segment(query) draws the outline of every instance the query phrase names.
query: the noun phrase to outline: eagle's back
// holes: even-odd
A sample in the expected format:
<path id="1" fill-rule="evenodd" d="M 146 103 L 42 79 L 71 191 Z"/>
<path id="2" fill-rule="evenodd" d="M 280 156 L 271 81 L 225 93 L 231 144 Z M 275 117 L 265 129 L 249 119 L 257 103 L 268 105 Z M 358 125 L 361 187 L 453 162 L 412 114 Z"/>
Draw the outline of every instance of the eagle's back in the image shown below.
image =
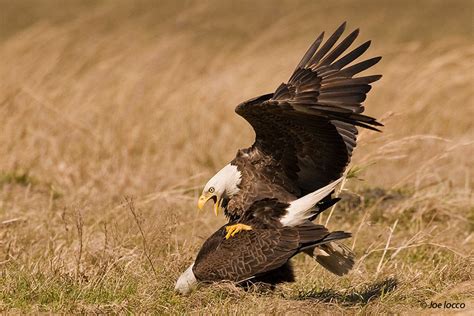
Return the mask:
<path id="1" fill-rule="evenodd" d="M 283 203 L 287 203 L 301 196 L 301 189 L 298 185 L 297 178 L 290 178 L 288 172 L 284 170 L 277 160 L 270 155 L 263 153 L 256 145 L 243 150 L 239 150 L 235 158 L 231 164 L 236 166 L 241 173 L 241 181 L 239 185 L 239 192 L 233 196 L 226 206 L 225 212 L 231 221 L 240 218 L 249 208 L 254 202 L 263 199 L 276 199 Z"/>
<path id="2" fill-rule="evenodd" d="M 263 275 L 269 272 L 274 271 L 285 265 L 291 257 L 308 248 L 326 244 L 327 242 L 339 239 L 348 238 L 350 234 L 342 232 L 329 232 L 326 227 L 309 222 L 305 224 L 293 227 L 263 224 L 261 218 L 256 218 L 243 222 L 254 226 L 252 230 L 241 232 L 229 239 L 225 238 L 227 225 L 222 227 L 217 231 L 205 242 L 196 259 L 193 268 L 193 272 L 198 281 L 203 282 L 229 281 L 238 282 Z"/>

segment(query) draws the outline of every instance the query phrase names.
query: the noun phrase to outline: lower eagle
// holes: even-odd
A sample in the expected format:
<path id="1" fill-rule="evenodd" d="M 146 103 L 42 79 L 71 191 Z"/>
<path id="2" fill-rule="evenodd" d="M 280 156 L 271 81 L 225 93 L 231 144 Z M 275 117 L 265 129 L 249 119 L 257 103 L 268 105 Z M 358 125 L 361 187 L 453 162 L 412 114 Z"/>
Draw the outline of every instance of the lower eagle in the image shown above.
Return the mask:
<path id="1" fill-rule="evenodd" d="M 342 275 L 348 272 L 352 267 L 354 263 L 352 251 L 343 245 L 334 243 L 338 240 L 349 238 L 352 234 L 341 231 L 330 232 L 326 227 L 312 223 L 313 219 L 326 208 L 314 207 L 320 201 L 331 193 L 342 178 L 325 187 L 304 197 L 287 204 L 274 199 L 262 199 L 253 204 L 239 222 L 253 226 L 247 233 L 241 233 L 226 239 L 228 225 L 223 226 L 207 239 L 197 256 L 195 262 L 181 275 L 176 284 L 175 290 L 183 294 L 188 293 L 197 282 L 213 282 L 225 280 L 234 282 L 253 281 L 274 284 L 284 281 L 293 281 L 293 273 L 287 261 L 299 252 L 305 252 L 314 257 L 317 261 L 335 274 Z"/>
<path id="2" fill-rule="evenodd" d="M 323 44 L 324 33 L 317 37 L 296 67 L 287 83 L 282 83 L 274 92 L 251 99 L 238 105 L 235 111 L 250 123 L 255 132 L 255 142 L 251 147 L 239 150 L 235 158 L 208 181 L 197 204 L 201 210 L 208 201 L 213 200 L 216 216 L 222 209 L 229 222 L 207 239 L 194 262 L 178 280 L 176 290 L 185 294 L 195 282 L 263 280 L 284 281 L 292 280 L 292 272 L 288 264 L 288 259 L 301 252 L 306 252 L 325 268 L 336 275 L 345 275 L 354 266 L 354 253 L 338 240 L 351 237 L 350 233 L 340 231 L 330 232 L 326 227 L 312 223 L 318 214 L 336 203 L 340 199 L 331 197 L 335 187 L 342 178 L 357 142 L 358 127 L 379 131 L 378 126 L 384 126 L 374 118 L 363 114 L 365 108 L 362 104 L 371 88 L 371 84 L 380 79 L 382 75 L 354 76 L 378 63 L 382 57 L 376 57 L 354 63 L 370 46 L 370 40 L 346 53 L 359 34 L 358 28 L 336 44 L 347 26 L 344 22 Z"/>

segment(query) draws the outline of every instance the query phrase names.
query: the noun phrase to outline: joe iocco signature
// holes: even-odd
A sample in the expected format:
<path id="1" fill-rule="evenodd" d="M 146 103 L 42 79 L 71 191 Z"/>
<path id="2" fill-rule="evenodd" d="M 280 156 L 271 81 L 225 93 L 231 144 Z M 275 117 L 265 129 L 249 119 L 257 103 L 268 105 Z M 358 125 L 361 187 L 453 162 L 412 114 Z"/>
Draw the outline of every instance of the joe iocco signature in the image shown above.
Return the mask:
<path id="1" fill-rule="evenodd" d="M 437 309 L 464 309 L 466 306 L 466 304 L 462 302 L 446 302 L 448 301 L 440 302 L 435 302 L 431 301 L 428 303 L 424 301 L 420 303 L 422 308 Z"/>

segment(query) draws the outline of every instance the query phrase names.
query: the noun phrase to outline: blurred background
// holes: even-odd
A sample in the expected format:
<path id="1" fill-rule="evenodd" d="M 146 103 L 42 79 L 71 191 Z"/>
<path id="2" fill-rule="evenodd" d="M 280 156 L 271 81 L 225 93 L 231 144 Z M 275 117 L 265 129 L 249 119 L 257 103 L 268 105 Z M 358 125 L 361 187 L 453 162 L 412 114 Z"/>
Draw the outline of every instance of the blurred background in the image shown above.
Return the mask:
<path id="1" fill-rule="evenodd" d="M 324 278 L 310 277 L 283 292 L 290 296 L 312 283 L 322 287 L 342 283 L 348 288 L 357 288 L 362 281 L 400 271 L 410 280 L 418 279 L 419 297 L 431 298 L 432 291 L 453 290 L 445 296 L 462 299 L 472 292 L 472 281 L 465 276 L 470 270 L 474 209 L 472 192 L 474 169 L 473 38 L 473 1 L 417 1 L 120 1 L 0 0 L 0 220 L 0 267 L 5 281 L 0 296 L 0 309 L 63 311 L 135 311 L 141 306 L 170 312 L 169 307 L 189 312 L 207 308 L 210 313 L 234 309 L 227 296 L 198 296 L 188 302 L 172 296 L 172 286 L 180 271 L 190 264 L 204 239 L 226 221 L 209 213 L 196 213 L 197 196 L 209 177 L 234 157 L 237 149 L 251 145 L 254 135 L 250 126 L 233 112 L 236 105 L 247 99 L 274 91 L 281 82 L 285 82 L 310 44 L 323 31 L 330 34 L 345 20 L 349 30 L 361 28 L 358 44 L 371 39 L 373 44 L 364 57 L 383 56 L 382 62 L 364 74 L 383 74 L 365 100 L 366 114 L 379 118 L 385 125 L 382 133 L 362 131 L 351 166 L 357 175 L 344 190 L 348 200 L 336 209 L 329 227 L 356 232 L 352 245 L 362 258 L 353 276 L 340 282 L 326 274 Z M 393 305 L 375 306 L 373 312 L 418 307 L 416 300 L 394 294 Z M 315 264 L 300 257 L 298 269 L 309 273 Z M 441 271 L 448 264 L 454 274 L 426 276 L 424 271 Z M 242 298 L 242 303 L 267 312 L 267 305 Z M 381 253 L 391 229 L 389 256 Z M 274 312 L 291 308 L 293 303 L 276 304 Z M 94 296 L 98 287 L 112 290 L 105 296 Z M 64 292 L 64 278 L 69 280 L 70 292 Z M 124 196 L 131 196 L 134 206 L 124 200 Z M 159 281 L 148 279 L 152 270 Z"/>

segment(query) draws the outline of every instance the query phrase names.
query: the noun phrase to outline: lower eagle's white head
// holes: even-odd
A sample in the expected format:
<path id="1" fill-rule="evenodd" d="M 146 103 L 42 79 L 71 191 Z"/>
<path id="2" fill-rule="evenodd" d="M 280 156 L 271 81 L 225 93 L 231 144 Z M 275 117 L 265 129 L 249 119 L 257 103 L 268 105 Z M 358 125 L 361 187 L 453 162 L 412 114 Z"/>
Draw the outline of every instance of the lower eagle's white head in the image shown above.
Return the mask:
<path id="1" fill-rule="evenodd" d="M 175 291 L 181 294 L 188 294 L 191 290 L 193 286 L 197 283 L 197 280 L 192 269 L 193 269 L 194 263 L 193 262 L 188 268 L 179 278 L 176 283 L 175 287 Z"/>
<path id="2" fill-rule="evenodd" d="M 231 198 L 234 195 L 241 189 L 237 188 L 241 181 L 241 173 L 235 165 L 229 164 L 223 168 L 207 182 L 199 199 L 198 204 L 199 209 L 203 208 L 207 201 L 211 199 L 214 201 L 214 210 L 216 215 L 218 215 L 222 205 L 223 200 Z"/>

